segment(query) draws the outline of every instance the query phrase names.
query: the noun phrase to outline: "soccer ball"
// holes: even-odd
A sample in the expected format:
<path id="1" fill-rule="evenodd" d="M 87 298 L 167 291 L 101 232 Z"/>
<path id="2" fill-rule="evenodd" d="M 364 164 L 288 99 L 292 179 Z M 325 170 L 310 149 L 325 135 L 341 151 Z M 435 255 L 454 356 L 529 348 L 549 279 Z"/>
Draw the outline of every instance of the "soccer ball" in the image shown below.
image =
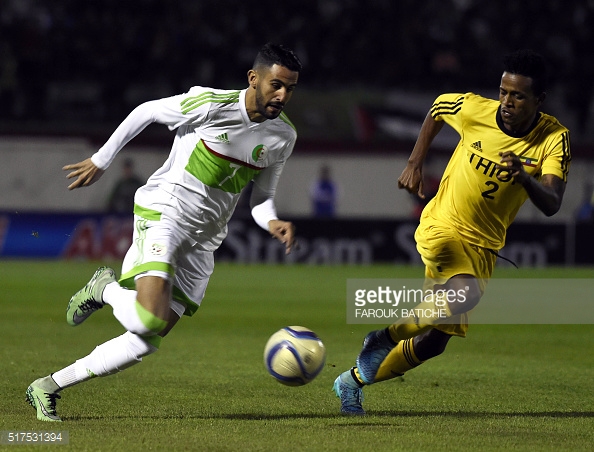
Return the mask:
<path id="1" fill-rule="evenodd" d="M 282 384 L 290 386 L 300 386 L 309 383 L 320 373 L 324 366 L 326 357 L 326 351 L 324 345 L 318 336 L 310 329 L 300 326 L 291 326 L 283 328 L 276 332 L 269 338 L 264 351 L 264 363 L 269 374 Z"/>

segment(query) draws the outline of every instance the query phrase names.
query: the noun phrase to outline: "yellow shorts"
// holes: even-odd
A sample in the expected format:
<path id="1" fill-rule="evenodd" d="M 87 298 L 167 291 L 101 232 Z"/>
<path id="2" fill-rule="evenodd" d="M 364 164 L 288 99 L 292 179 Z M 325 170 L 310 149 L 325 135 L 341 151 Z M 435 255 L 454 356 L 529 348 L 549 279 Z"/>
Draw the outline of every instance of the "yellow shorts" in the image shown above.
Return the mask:
<path id="1" fill-rule="evenodd" d="M 483 295 L 487 283 L 493 272 L 497 256 L 493 251 L 469 243 L 464 239 L 450 226 L 433 223 L 425 225 L 421 224 L 417 229 L 415 235 L 418 250 L 425 265 L 425 281 L 423 291 L 432 290 L 435 284 L 445 284 L 451 277 L 462 274 L 474 276 L 478 280 L 480 289 Z M 436 325 L 436 328 L 448 334 L 465 337 L 468 329 L 468 312 L 451 318 L 447 324 Z"/>

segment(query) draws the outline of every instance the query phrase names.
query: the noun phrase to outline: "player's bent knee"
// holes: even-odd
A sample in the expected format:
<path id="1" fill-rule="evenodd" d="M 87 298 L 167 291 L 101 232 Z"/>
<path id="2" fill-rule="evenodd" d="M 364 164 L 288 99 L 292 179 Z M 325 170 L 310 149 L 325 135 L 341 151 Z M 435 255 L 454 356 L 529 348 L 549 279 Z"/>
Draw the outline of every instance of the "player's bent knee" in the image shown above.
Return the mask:
<path id="1" fill-rule="evenodd" d="M 136 312 L 140 321 L 140 323 L 127 330 L 132 333 L 137 334 L 140 336 L 148 336 L 157 335 L 167 327 L 168 322 L 158 317 L 143 307 L 140 303 L 136 302 Z"/>
<path id="2" fill-rule="evenodd" d="M 464 303 L 454 303 L 455 307 L 450 311 L 454 314 L 461 314 L 467 312 L 471 310 L 477 306 L 482 296 L 480 290 L 471 290 L 473 289 L 467 291 L 465 298 Z"/>
<path id="3" fill-rule="evenodd" d="M 456 302 L 450 303 L 450 310 L 453 315 L 461 314 L 472 310 L 479 302 L 482 296 L 482 293 L 478 281 L 474 277 L 463 275 L 458 275 L 458 276 L 451 278 L 446 285 L 447 289 L 452 291 L 457 294 L 464 294 L 463 299 L 456 300 Z"/>

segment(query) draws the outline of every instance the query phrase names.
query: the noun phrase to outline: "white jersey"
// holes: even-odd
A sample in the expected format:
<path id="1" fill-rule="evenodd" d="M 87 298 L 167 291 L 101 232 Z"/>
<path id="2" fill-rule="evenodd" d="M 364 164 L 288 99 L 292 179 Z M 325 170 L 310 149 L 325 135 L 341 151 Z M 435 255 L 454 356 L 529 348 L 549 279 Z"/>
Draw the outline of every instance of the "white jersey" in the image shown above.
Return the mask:
<path id="1" fill-rule="evenodd" d="M 102 148 L 92 156 L 93 163 L 102 169 L 106 169 L 124 145 L 152 122 L 162 123 L 177 131 L 169 157 L 165 162 L 135 194 L 135 213 L 149 219 L 158 219 L 162 213 L 174 218 L 193 235 L 201 248 L 213 252 L 226 236 L 228 222 L 234 210 L 243 188 L 253 179 L 252 205 L 272 200 L 284 165 L 293 150 L 297 135 L 293 126 L 283 112 L 278 118 L 257 123 L 249 120 L 245 104 L 246 90 L 222 90 L 203 87 L 194 87 L 187 93 L 144 103 L 135 109 L 122 123 Z"/>

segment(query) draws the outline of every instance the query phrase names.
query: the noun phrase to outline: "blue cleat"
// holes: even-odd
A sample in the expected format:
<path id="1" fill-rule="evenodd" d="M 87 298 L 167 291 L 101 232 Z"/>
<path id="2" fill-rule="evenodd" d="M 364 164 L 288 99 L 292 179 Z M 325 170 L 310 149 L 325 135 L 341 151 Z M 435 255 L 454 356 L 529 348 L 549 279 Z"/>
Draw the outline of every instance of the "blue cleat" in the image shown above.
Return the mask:
<path id="1" fill-rule="evenodd" d="M 366 384 L 372 384 L 379 368 L 381 364 L 390 352 L 396 345 L 387 335 L 387 331 L 383 329 L 370 332 L 365 338 L 362 349 L 356 361 L 361 380 Z"/>
<path id="2" fill-rule="evenodd" d="M 337 396 L 341 399 L 341 413 L 349 415 L 365 415 L 365 412 L 362 407 L 363 397 L 362 388 L 356 383 L 351 374 L 352 369 L 344 372 L 336 378 L 333 386 L 333 390 Z"/>

